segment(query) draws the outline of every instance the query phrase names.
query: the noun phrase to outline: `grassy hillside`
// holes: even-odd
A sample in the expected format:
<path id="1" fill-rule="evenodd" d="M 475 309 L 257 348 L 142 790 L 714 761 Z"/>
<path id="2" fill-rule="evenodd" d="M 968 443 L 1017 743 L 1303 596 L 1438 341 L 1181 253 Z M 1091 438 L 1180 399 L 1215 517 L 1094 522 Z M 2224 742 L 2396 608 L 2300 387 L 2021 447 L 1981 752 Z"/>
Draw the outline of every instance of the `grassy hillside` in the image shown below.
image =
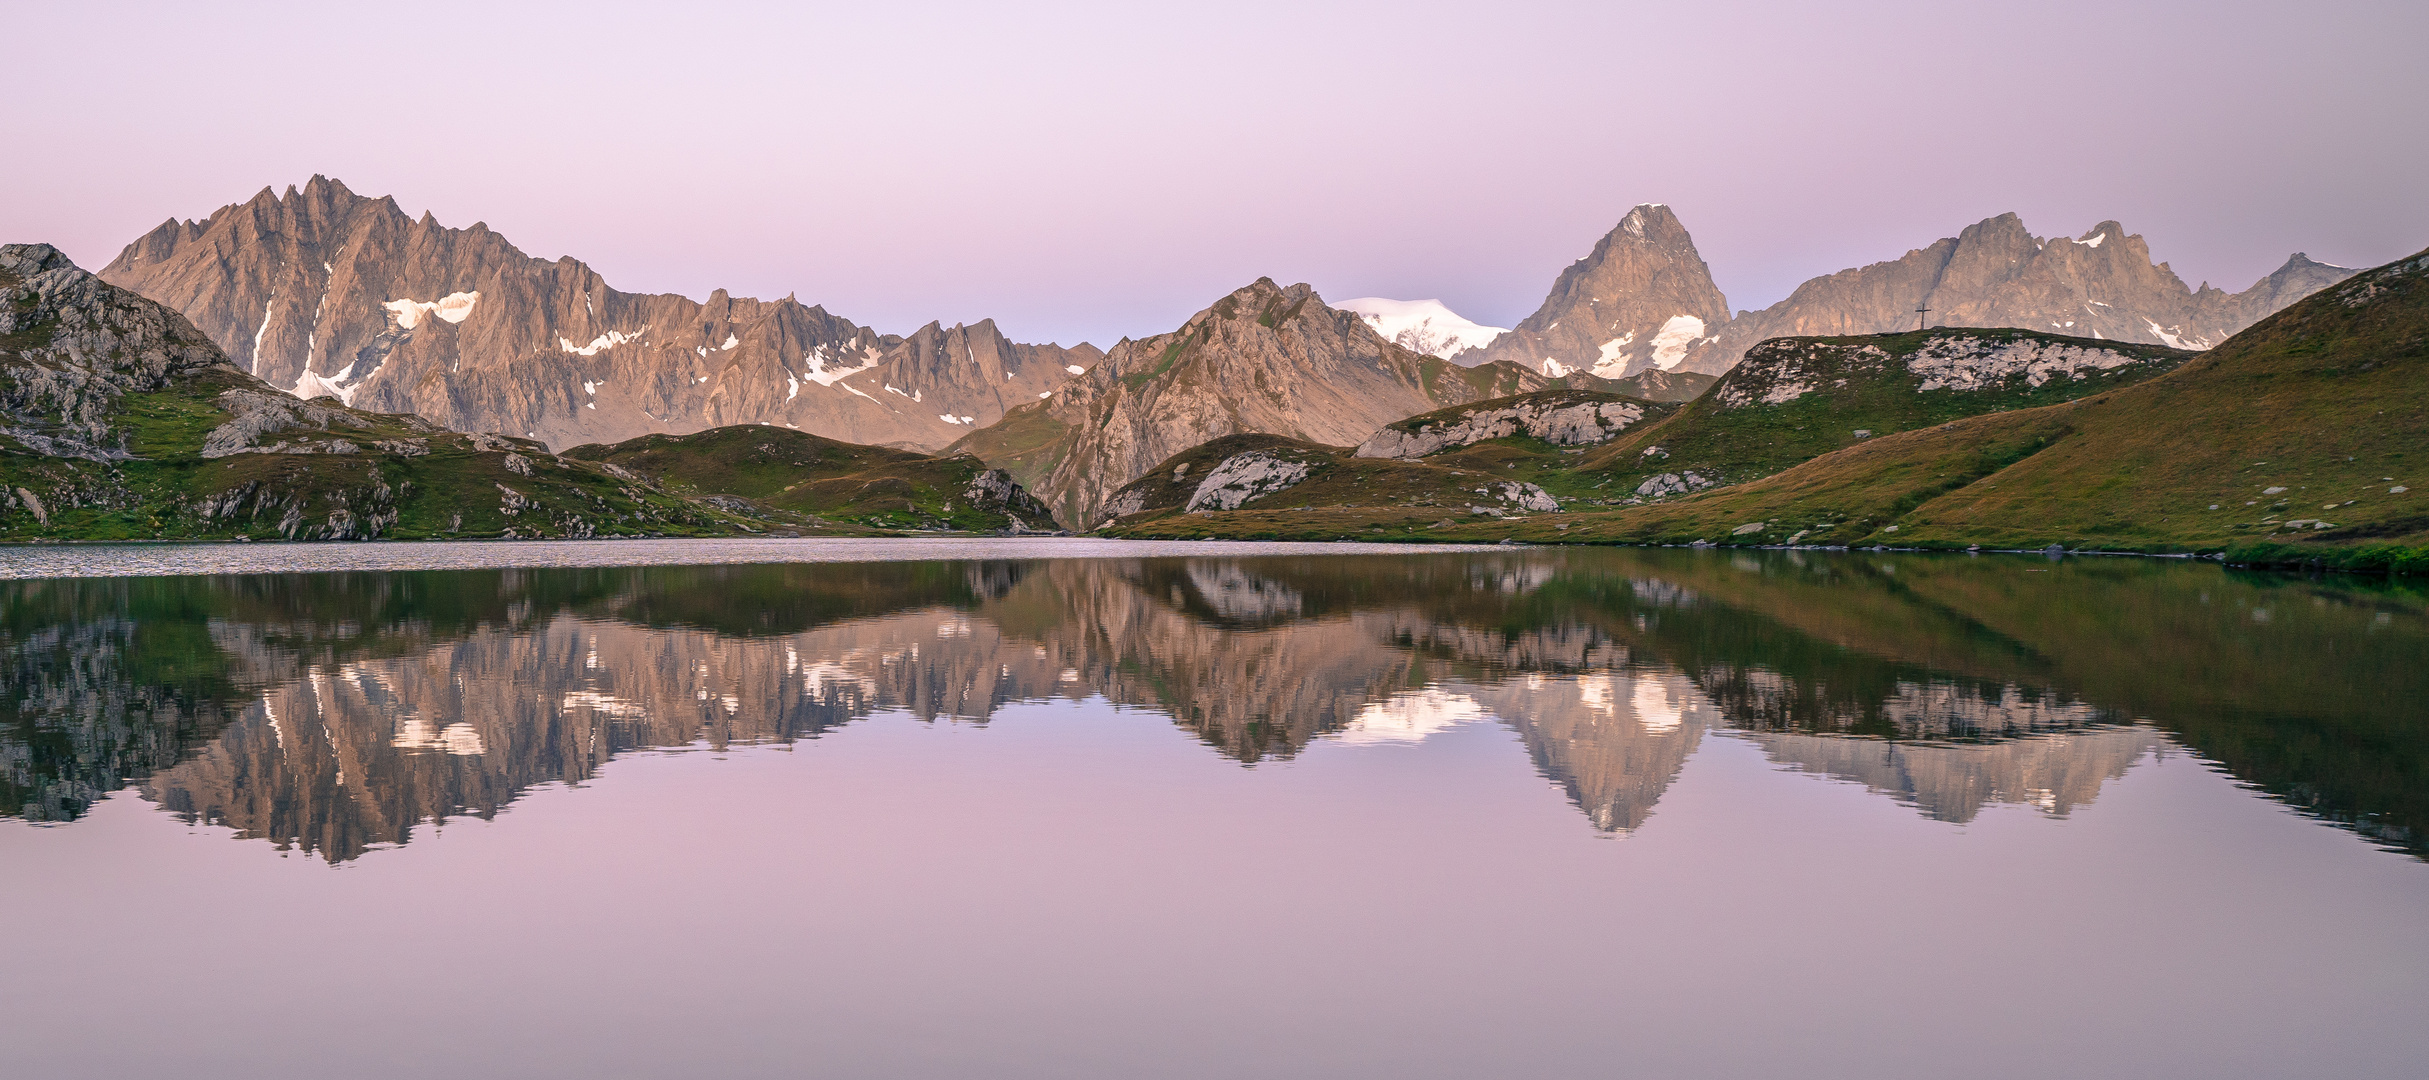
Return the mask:
<path id="1" fill-rule="evenodd" d="M 1656 402 L 1679 403 L 1693 400 L 1718 381 L 1719 376 L 1695 372 L 1672 372 L 1650 369 L 1635 375 L 1619 379 L 1604 379 L 1586 372 L 1576 372 L 1557 378 L 1555 382 L 1573 389 L 1615 394 Z"/>
<path id="2" fill-rule="evenodd" d="M 1670 469 L 1689 459 L 1707 464 L 1726 486 L 1626 507 L 1571 500 L 1561 514 L 1424 516 L 1304 497 L 1219 513 L 1119 523 L 1118 535 L 1669 544 L 2041 548 L 2216 554 L 2241 563 L 2429 572 L 2429 505 L 2421 501 L 2419 462 L 2429 451 L 2429 253 L 2357 276 L 2276 314 L 2203 355 L 2062 339 L 2020 331 L 1963 331 L 2043 348 L 2094 345 L 2142 354 L 2134 363 L 2030 382 L 1933 389 L 1895 376 L 1870 380 L 1821 364 L 1774 364 L 1735 384 L 1736 372 L 1668 420 L 1633 431 L 1570 466 L 1539 465 L 1541 450 L 1485 444 L 1426 462 L 1533 480 L 1556 494 L 1577 495 L 1585 481 L 1625 483 L 1652 470 L 1626 460 L 1660 446 Z M 1770 344 L 1825 361 L 1868 346 L 1893 359 L 1929 348 L 1933 333 L 1854 339 L 1784 339 Z"/>
<path id="3" fill-rule="evenodd" d="M 202 456 L 202 435 L 232 419 L 208 380 L 128 397 L 110 420 L 137 454 L 115 461 L 59 457 L 32 452 L 16 439 L 0 439 L 0 540 L 393 539 L 729 535 L 746 530 L 742 519 L 551 455 L 538 442 L 430 431 L 387 416 L 349 411 L 314 429 L 316 450 Z M 406 449 L 403 453 L 362 452 L 384 441 Z"/>
<path id="4" fill-rule="evenodd" d="M 1231 533 L 1239 521 L 1267 516 L 1344 513 L 1366 520 L 1406 525 L 1525 512 L 1526 487 L 1503 476 L 1424 461 L 1353 457 L 1347 448 L 1328 447 L 1276 435 L 1231 435 L 1177 454 L 1115 493 L 1107 507 L 1118 514 L 1102 533 L 1137 538 L 1189 538 L 1236 535 L 1246 538 L 1272 538 L 1260 530 Z M 1238 509 L 1190 512 L 1186 505 L 1218 467 L 1249 453 L 1306 469 L 1303 477 L 1280 489 L 1248 498 Z"/>
<path id="5" fill-rule="evenodd" d="M 2429 505 L 2421 501 L 2418 465 L 2429 452 L 2429 255 L 2356 276 L 2271 317 L 2162 378 L 2063 405 L 1971 418 L 1835 453 L 1758 483 L 1596 521 L 1598 538 L 1646 542 L 1780 542 L 1804 530 L 1803 542 L 1916 546 L 2065 547 L 2152 552 L 2223 552 L 2236 561 L 2366 567 L 2423 562 L 2420 546 L 2429 541 Z"/>
<path id="6" fill-rule="evenodd" d="M 1045 509 L 1022 494 L 1013 500 L 985 490 L 986 464 L 970 455 L 934 456 L 919 452 L 846 443 L 784 428 L 748 424 L 683 435 L 655 434 L 611 445 L 591 444 L 567 450 L 567 458 L 613 465 L 682 495 L 746 501 L 776 519 L 808 525 L 837 521 L 888 529 L 998 531 L 1051 527 Z"/>
<path id="7" fill-rule="evenodd" d="M 1072 426 L 1053 416 L 1048 403 L 1040 402 L 1012 408 L 996 423 L 960 438 L 943 452 L 946 456 L 966 454 L 975 456 L 992 466 L 1006 471 L 1027 490 L 1037 491 L 1068 455 L 1072 447 Z"/>
<path id="8" fill-rule="evenodd" d="M 1938 328 L 1898 334 L 1776 339 L 1757 346 L 1709 391 L 1680 409 L 1668 422 L 1639 429 L 1588 457 L 1579 467 L 1608 481 L 1604 489 L 1652 501 L 1682 496 L 1704 488 L 1746 483 L 1864 441 L 1981 414 L 2053 404 L 2116 389 L 2169 371 L 2196 354 L 2179 350 L 2007 329 Z M 1935 370 L 1934 359 L 1965 372 Z"/>

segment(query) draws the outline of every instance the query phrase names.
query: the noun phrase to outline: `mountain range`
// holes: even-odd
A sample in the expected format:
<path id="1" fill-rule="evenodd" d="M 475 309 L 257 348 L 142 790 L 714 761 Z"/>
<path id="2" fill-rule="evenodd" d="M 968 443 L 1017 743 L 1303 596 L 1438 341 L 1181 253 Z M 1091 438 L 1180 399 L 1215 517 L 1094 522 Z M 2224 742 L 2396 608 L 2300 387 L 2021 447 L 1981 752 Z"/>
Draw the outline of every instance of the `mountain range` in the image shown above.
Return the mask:
<path id="1" fill-rule="evenodd" d="M 703 302 L 676 295 L 622 293 L 574 258 L 546 261 L 526 255 L 483 223 L 459 230 L 405 214 L 391 198 L 358 196 L 339 182 L 315 175 L 305 186 L 223 207 L 202 221 L 169 220 L 134 242 L 100 272 L 102 278 L 180 310 L 245 371 L 301 398 L 326 397 L 374 411 L 414 414 L 459 431 L 511 434 L 560 447 L 748 423 L 789 427 L 851 442 L 933 450 L 999 418 L 1008 406 L 1036 399 L 1100 359 L 1096 348 L 1011 343 L 989 321 L 948 327 L 932 322 L 907 336 L 884 335 L 788 297 L 770 302 L 714 292 Z"/>
<path id="2" fill-rule="evenodd" d="M 1045 511 L 1003 473 L 969 457 L 939 458 L 910 451 L 842 444 L 764 425 L 736 425 L 688 436 L 647 436 L 673 445 L 585 447 L 586 455 L 557 455 L 532 439 L 448 430 L 417 415 L 372 413 L 324 396 L 299 399 L 240 369 L 184 317 L 155 301 L 103 282 L 46 245 L 0 245 L 0 537 L 24 540 L 520 538 L 746 534 L 882 535 L 881 529 L 1021 530 L 1045 522 Z"/>
<path id="3" fill-rule="evenodd" d="M 1311 287 L 1261 279 L 1218 300 L 1172 331 L 1098 348 L 1012 343 L 990 321 L 887 335 L 797 301 L 621 293 L 576 259 L 533 259 L 481 223 L 455 230 L 320 176 L 189 222 L 171 219 L 125 248 L 101 278 L 175 308 L 241 371 L 297 398 L 387 419 L 347 421 L 364 432 L 413 424 L 583 453 L 692 507 L 723 498 L 754 512 L 900 528 L 968 528 L 975 499 L 992 521 L 1028 528 L 1041 504 L 1066 528 L 1162 509 L 1170 526 L 1212 535 L 1237 526 L 1205 518 L 1196 469 L 1225 473 L 1218 519 L 1312 477 L 1389 487 L 1408 512 L 1484 495 L 1463 508 L 1496 520 L 1558 507 L 1670 502 L 1708 488 L 1741 488 L 1873 438 L 1986 413 L 2022 411 L 2108 392 L 2164 372 L 2356 272 L 2299 255 L 2243 292 L 2189 288 L 2114 221 L 2076 237 L 2039 238 L 2006 213 L 1892 260 L 1812 279 L 1766 310 L 1731 312 L 1682 222 L 1666 205 L 1640 204 L 1556 279 L 1541 308 L 1506 331 L 1464 319 L 1440 302 L 1367 297 L 1331 306 Z M 1580 409 L 1630 417 L 1584 446 L 1534 430 Z M 68 433 L 26 430 L 18 438 L 32 452 Z M 1451 431 L 1460 445 L 1417 453 L 1375 449 L 1439 443 Z M 790 429 L 761 438 L 726 433 L 737 426 Z M 1151 474 L 1162 478 L 1115 503 L 1115 495 Z"/>
<path id="4" fill-rule="evenodd" d="M 2200 352 L 2019 329 L 1939 328 L 1890 334 L 1768 339 L 1697 400 L 1587 447 L 1560 447 L 1538 433 L 1469 422 L 1484 442 L 1435 445 L 1410 429 L 1362 448 L 1462 464 L 1542 489 L 1558 507 L 1523 514 L 1460 497 L 1414 502 L 1360 499 L 1275 482 L 1221 509 L 1124 518 L 1106 531 L 1113 535 L 1167 538 L 1490 540 L 1688 545 L 2054 549 L 2215 555 L 2245 563 L 2429 573 L 2429 516 L 2415 492 L 2429 425 L 2429 252 L 2351 276 Z M 1492 405 L 1514 416 L 1554 404 L 1541 391 Z"/>
<path id="5" fill-rule="evenodd" d="M 1683 225 L 1667 206 L 1647 204 L 1636 207 L 1583 258 L 1562 271 L 1542 306 L 1509 333 L 1456 355 L 1462 363 L 1510 361 L 1555 375 L 1579 370 L 1614 379 L 1653 369 L 1722 374 L 1761 341 L 1777 337 L 1876 334 L 1938 326 L 2023 328 L 2073 336 L 2199 350 L 2213 347 L 2242 328 L 2356 272 L 2294 255 L 2281 267 L 2240 293 L 2188 288 L 2165 263 L 2152 263 L 2145 239 L 2108 220 L 2078 238 L 2033 236 L 2014 213 L 1998 215 L 1895 259 L 1814 278 L 1768 309 L 1731 313 Z"/>

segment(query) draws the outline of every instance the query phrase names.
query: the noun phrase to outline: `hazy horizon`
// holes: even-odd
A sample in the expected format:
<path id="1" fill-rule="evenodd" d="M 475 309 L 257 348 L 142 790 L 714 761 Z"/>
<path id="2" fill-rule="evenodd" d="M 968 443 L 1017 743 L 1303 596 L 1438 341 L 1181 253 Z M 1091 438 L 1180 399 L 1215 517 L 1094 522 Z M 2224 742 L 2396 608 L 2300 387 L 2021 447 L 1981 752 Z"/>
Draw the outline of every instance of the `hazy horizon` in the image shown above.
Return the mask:
<path id="1" fill-rule="evenodd" d="M 1310 282 L 1327 297 L 1437 298 L 1474 321 L 1507 327 L 1534 309 L 1555 276 L 1640 201 L 1675 207 L 1735 309 L 1765 307 L 1811 276 L 1894 257 L 1997 213 L 2016 211 L 2036 234 L 2073 236 L 2115 218 L 2188 282 L 2241 290 L 2300 250 L 2323 262 L 2368 267 L 2429 246 L 2429 214 L 2414 181 L 2429 164 L 2429 74 L 2411 56 L 2429 35 L 2429 9 L 2389 2 L 2341 6 L 2065 3 L 2023 12 L 1883 4 L 1854 15 L 1771 4 L 1701 5 L 1691 12 L 1554 3 L 1473 14 L 1443 4 L 997 10 L 953 4 L 817 11 L 729 4 L 722 19 L 624 4 L 545 10 L 436 4 L 412 18 L 293 5 L 96 5 L 11 13 L 29 49 L 7 127 L 29 162 L 0 180 L 0 240 L 53 242 L 91 269 L 166 218 L 188 219 L 321 173 L 457 228 L 482 220 L 531 255 L 583 259 L 623 291 L 798 297 L 885 333 L 993 317 L 1015 339 L 1070 344 L 1160 332 L 1254 277 Z"/>

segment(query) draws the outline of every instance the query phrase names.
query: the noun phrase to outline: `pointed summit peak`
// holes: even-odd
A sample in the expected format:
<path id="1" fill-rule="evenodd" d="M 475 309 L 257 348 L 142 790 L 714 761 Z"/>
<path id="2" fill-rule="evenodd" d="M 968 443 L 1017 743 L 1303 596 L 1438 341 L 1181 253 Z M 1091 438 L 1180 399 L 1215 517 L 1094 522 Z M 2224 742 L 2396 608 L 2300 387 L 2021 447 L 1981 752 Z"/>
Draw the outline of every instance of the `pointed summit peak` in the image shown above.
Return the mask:
<path id="1" fill-rule="evenodd" d="M 1665 204 L 1648 202 L 1635 205 L 1623 218 L 1613 233 L 1622 231 L 1640 240 L 1648 238 L 1648 228 L 1658 232 L 1674 230 L 1683 233 L 1683 229 L 1676 217 Z"/>
<path id="2" fill-rule="evenodd" d="M 1507 360 L 1554 377 L 1585 370 L 1605 378 L 1622 378 L 1653 367 L 1674 371 L 1729 320 L 1727 305 L 1683 224 L 1667 205 L 1646 202 L 1631 209 L 1588 255 L 1562 270 L 1542 306 L 1510 332 L 1496 336 L 1481 354 L 1469 354 L 1482 362 Z"/>

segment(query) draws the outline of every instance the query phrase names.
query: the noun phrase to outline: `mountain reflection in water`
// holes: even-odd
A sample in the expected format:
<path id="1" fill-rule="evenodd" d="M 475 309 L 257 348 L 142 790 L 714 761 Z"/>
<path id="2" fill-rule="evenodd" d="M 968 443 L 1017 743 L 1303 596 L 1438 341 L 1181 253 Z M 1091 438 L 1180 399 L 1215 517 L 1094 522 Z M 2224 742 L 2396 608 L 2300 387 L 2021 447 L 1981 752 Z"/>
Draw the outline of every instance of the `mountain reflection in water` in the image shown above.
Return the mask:
<path id="1" fill-rule="evenodd" d="M 1164 715 L 1222 755 L 1250 765 L 1298 755 L 1320 738 L 1361 746 L 1407 743 L 1463 724 L 1503 723 L 1598 830 L 1639 828 L 1706 734 L 1750 740 L 1783 769 L 1857 783 L 1944 822 L 1969 822 L 1991 804 L 2022 804 L 2062 817 L 2145 757 L 2186 749 L 2311 815 L 2423 855 L 2429 624 L 2417 591 L 2236 573 L 2204 564 L 2072 561 L 2028 575 L 2023 559 L 1530 549 L 1446 555 L 875 563 L 61 580 L 0 583 L 0 643 L 7 683 L 0 741 L 0 813 L 66 822 L 123 785 L 174 814 L 343 862 L 455 815 L 490 816 L 534 784 L 585 782 L 619 752 L 793 742 L 876 713 L 982 723 L 1009 702 L 1094 697 Z"/>

